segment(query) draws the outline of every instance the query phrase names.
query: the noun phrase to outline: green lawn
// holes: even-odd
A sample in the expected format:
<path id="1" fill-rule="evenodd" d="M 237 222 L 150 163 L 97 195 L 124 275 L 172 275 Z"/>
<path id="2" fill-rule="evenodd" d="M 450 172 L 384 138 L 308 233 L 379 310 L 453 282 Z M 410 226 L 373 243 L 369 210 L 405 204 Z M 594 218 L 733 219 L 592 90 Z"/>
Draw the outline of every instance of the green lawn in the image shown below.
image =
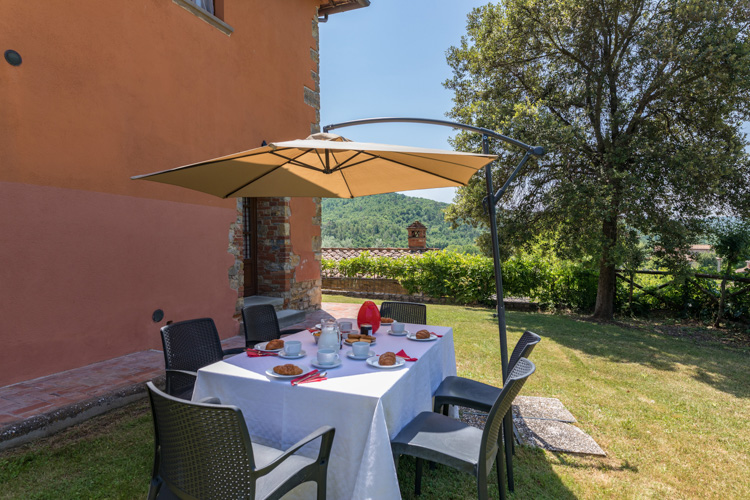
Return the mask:
<path id="1" fill-rule="evenodd" d="M 527 328 L 541 335 L 543 340 L 531 356 L 538 369 L 523 389 L 523 394 L 559 398 L 579 421 L 578 425 L 595 439 L 609 455 L 603 459 L 551 453 L 524 447 L 517 448 L 515 463 L 516 493 L 512 498 L 750 498 L 750 402 L 749 350 L 732 348 L 716 343 L 662 335 L 647 327 L 635 328 L 591 323 L 570 316 L 509 312 L 507 316 L 510 347 Z M 149 411 L 146 402 L 139 402 L 44 440 L 0 455 L 0 498 L 142 498 L 146 494 L 153 450 Z M 497 330 L 490 310 L 470 307 L 428 305 L 429 323 L 454 326 L 458 374 L 496 384 L 500 383 Z M 425 470 L 422 498 L 470 498 L 476 496 L 472 479 L 439 466 L 435 471 Z M 402 458 L 399 468 L 403 498 L 413 498 L 414 461 Z M 358 302 L 362 300 L 324 296 L 324 301 Z"/>

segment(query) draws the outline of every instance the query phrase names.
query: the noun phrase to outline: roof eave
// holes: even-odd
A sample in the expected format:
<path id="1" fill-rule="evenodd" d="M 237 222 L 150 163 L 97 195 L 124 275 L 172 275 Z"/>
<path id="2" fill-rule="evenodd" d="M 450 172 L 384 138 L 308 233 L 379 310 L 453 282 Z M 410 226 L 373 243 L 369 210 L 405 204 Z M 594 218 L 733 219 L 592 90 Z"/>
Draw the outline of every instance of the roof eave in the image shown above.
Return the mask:
<path id="1" fill-rule="evenodd" d="M 331 2 L 330 4 L 321 6 L 319 10 L 319 15 L 324 16 L 361 8 L 366 7 L 370 5 L 370 0 L 345 0 L 338 3 Z"/>

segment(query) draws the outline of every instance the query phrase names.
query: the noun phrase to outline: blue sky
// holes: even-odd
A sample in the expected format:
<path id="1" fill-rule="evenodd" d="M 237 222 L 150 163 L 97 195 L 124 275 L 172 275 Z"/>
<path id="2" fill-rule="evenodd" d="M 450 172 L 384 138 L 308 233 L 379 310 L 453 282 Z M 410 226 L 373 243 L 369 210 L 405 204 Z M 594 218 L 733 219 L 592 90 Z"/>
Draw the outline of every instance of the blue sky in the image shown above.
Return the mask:
<path id="1" fill-rule="evenodd" d="M 487 4 L 486 0 L 372 0 L 370 7 L 330 16 L 328 22 L 320 25 L 321 125 L 363 118 L 389 116 L 446 119 L 445 114 L 452 106 L 452 93 L 441 84 L 453 75 L 446 62 L 445 53 L 450 46 L 459 44 L 465 30 L 467 14 L 475 7 Z M 446 140 L 454 133 L 451 128 L 429 125 L 405 124 L 380 124 L 338 129 L 333 132 L 358 141 L 377 142 L 443 149 L 451 149 Z M 403 193 L 446 202 L 452 201 L 455 188 L 413 191 Z"/>

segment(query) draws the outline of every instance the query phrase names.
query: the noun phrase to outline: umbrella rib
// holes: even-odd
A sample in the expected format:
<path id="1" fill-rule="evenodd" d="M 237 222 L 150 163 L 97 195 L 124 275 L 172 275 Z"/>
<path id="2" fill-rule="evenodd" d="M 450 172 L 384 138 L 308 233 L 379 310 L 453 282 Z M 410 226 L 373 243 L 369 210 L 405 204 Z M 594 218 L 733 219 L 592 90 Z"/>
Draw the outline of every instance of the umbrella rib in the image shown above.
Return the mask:
<path id="1" fill-rule="evenodd" d="M 353 160 L 359 156 L 365 154 L 370 155 L 370 158 L 363 161 L 368 161 L 376 157 L 370 153 L 363 151 L 357 151 L 356 154 L 348 158 L 341 163 L 339 163 L 332 151 L 331 154 L 337 163 L 337 165 L 331 170 L 333 171 L 340 170 L 347 167 L 347 163 Z M 363 162 L 358 162 L 353 165 L 361 164 Z"/>
<path id="2" fill-rule="evenodd" d="M 342 170 L 338 170 L 338 171 L 341 175 L 341 176 L 345 183 L 347 189 L 350 195 L 350 198 L 354 198 L 355 197 L 347 180 L 344 174 L 344 171 Z"/>
<path id="3" fill-rule="evenodd" d="M 238 188 L 234 190 L 223 196 L 224 199 L 228 198 L 249 185 L 272 173 L 281 168 L 288 163 L 297 161 L 295 160 L 304 154 L 308 151 L 305 150 L 293 159 L 284 156 L 280 154 L 278 154 L 274 151 L 269 151 L 273 155 L 285 159 L 287 161 L 256 177 L 252 179 Z"/>

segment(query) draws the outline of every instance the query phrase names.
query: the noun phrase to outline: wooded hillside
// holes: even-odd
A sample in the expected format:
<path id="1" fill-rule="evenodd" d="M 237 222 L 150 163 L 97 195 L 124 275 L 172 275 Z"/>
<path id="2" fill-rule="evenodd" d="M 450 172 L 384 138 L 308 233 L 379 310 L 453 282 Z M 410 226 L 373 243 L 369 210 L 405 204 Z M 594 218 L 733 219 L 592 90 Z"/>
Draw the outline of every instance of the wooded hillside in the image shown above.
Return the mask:
<path id="1" fill-rule="evenodd" d="M 450 245 L 473 246 L 480 231 L 466 225 L 453 231 L 445 220 L 443 211 L 449 204 L 422 198 L 417 198 L 394 193 L 349 199 L 322 199 L 322 247 L 408 247 L 406 227 L 418 220 L 427 227 L 427 243 L 428 247 L 445 248 Z"/>

